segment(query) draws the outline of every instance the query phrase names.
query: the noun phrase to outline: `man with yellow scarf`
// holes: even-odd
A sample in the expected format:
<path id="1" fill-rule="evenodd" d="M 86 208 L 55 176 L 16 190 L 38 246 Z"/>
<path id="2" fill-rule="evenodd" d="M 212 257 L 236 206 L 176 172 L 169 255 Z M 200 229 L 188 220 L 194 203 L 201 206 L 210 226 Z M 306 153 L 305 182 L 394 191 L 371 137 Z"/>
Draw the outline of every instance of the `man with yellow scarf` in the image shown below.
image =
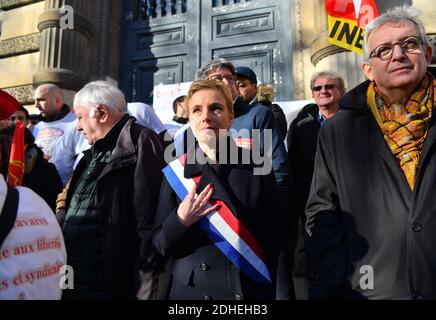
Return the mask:
<path id="1" fill-rule="evenodd" d="M 364 39 L 365 59 L 362 68 L 368 80 L 347 93 L 340 101 L 340 111 L 323 125 L 319 136 L 314 175 L 306 211 L 307 220 L 306 229 L 309 235 L 307 246 L 311 271 L 310 278 L 310 297 L 314 299 L 344 298 L 353 299 L 436 299 L 436 200 L 436 123 L 432 116 L 435 105 L 436 80 L 427 70 L 432 56 L 432 49 L 417 10 L 411 7 L 396 7 L 383 14 L 366 26 Z"/>

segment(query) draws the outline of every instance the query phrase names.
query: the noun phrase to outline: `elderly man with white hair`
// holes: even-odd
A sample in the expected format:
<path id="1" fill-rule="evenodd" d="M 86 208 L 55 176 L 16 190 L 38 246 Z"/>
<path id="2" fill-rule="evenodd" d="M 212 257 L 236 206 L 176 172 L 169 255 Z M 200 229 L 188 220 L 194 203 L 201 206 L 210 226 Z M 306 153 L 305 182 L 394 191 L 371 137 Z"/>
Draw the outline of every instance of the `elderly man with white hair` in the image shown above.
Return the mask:
<path id="1" fill-rule="evenodd" d="M 65 223 L 63 229 L 68 255 L 68 264 L 74 268 L 74 290 L 64 291 L 64 298 L 81 299 L 145 298 L 152 300 L 157 277 L 153 266 L 154 256 L 151 248 L 150 237 L 162 176 L 161 170 L 164 165 L 162 144 L 156 133 L 135 123 L 135 119 L 127 114 L 126 102 L 123 94 L 119 89 L 104 81 L 96 81 L 88 84 L 74 96 L 74 111 L 78 119 L 77 129 L 82 131 L 91 147 L 79 162 L 73 175 L 67 195 Z"/>

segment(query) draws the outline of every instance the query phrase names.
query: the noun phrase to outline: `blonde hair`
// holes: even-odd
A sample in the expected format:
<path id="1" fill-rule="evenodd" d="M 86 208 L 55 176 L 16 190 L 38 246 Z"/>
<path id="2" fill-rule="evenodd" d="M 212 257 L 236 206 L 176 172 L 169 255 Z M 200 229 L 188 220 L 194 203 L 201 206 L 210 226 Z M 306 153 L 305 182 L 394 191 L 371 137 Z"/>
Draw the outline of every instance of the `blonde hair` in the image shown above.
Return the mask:
<path id="1" fill-rule="evenodd" d="M 263 102 L 267 101 L 272 102 L 274 98 L 275 94 L 274 86 L 271 84 L 260 84 L 258 87 L 258 91 L 256 95 L 256 98 L 258 102 Z"/>
<path id="2" fill-rule="evenodd" d="M 226 105 L 229 111 L 233 114 L 234 112 L 232 99 L 232 95 L 226 85 L 222 82 L 214 80 L 197 80 L 192 83 L 189 89 L 186 100 L 187 102 L 188 110 L 190 109 L 189 104 L 190 106 L 190 101 L 193 95 L 198 92 L 202 90 L 211 90 L 216 91 L 222 94 L 226 101 Z"/>

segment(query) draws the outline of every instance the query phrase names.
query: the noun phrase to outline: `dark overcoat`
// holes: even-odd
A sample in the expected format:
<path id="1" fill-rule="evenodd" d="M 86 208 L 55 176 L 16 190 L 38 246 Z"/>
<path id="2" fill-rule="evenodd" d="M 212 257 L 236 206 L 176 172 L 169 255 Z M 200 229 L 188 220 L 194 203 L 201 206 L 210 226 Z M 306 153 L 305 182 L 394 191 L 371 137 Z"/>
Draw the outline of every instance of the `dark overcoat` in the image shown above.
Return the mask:
<path id="1" fill-rule="evenodd" d="M 130 118 L 124 125 L 118 138 L 110 162 L 106 165 L 97 179 L 98 214 L 102 233 L 102 247 L 103 251 L 102 264 L 101 285 L 110 298 L 130 299 L 135 298 L 152 299 L 156 297 L 157 291 L 157 266 L 160 262 L 152 249 L 151 242 L 151 235 L 154 217 L 157 206 L 162 175 L 161 170 L 164 166 L 163 151 L 160 138 L 154 132 L 135 123 L 135 118 Z M 79 162 L 72 178 L 67 197 L 67 208 L 74 190 L 87 166 L 87 162 L 91 157 L 91 150 L 86 150 L 84 156 Z"/>
<path id="2" fill-rule="evenodd" d="M 323 125 L 320 131 L 312 186 L 306 210 L 307 220 L 306 228 L 310 236 L 307 246 L 314 272 L 311 276 L 311 297 L 320 298 L 415 299 L 436 299 L 436 232 L 436 183 L 436 133 L 435 118 L 433 117 L 422 149 L 419 171 L 412 191 L 396 159 L 385 142 L 383 134 L 367 105 L 367 94 L 368 80 L 345 95 L 340 102 L 341 111 Z"/>

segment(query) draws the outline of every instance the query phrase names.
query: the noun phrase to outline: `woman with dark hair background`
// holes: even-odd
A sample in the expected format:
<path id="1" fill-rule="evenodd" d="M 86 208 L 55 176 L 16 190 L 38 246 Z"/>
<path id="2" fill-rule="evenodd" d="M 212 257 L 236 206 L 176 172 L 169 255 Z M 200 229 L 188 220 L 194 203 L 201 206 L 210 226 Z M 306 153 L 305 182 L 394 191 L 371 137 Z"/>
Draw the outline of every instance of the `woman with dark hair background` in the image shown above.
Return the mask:
<path id="1" fill-rule="evenodd" d="M 63 187 L 61 179 L 55 166 L 44 158 L 42 150 L 34 143 L 34 138 L 31 132 L 26 127 L 24 133 L 25 163 L 23 181 L 23 186 L 27 187 L 31 189 L 45 200 L 51 209 L 55 211 L 57 195 L 62 191 Z M 11 126 L 0 130 L 0 135 L 6 138 L 0 139 L 1 143 L 4 143 L 7 151 L 2 151 L 1 165 L 6 167 L 6 171 L 2 172 L 8 172 L 7 167 L 9 163 L 10 144 L 15 130 L 15 125 Z M 6 159 L 3 158 L 3 153 L 5 153 Z"/>

